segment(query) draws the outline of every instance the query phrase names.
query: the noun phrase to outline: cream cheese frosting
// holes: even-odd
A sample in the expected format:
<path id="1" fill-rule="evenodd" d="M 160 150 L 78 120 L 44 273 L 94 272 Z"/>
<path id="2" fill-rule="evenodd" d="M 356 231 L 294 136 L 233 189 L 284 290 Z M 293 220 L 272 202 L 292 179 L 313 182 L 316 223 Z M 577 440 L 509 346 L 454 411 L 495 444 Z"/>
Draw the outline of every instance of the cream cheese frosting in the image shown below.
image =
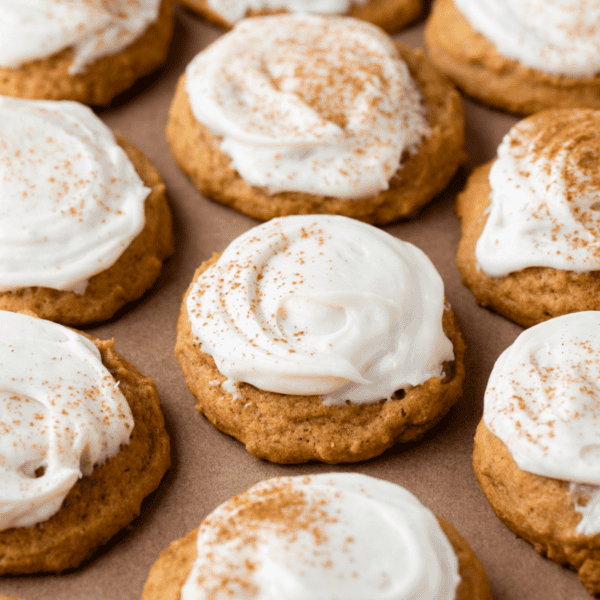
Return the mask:
<path id="1" fill-rule="evenodd" d="M 353 4 L 365 5 L 369 0 L 208 0 L 208 7 L 223 17 L 230 23 L 234 23 L 244 18 L 249 10 L 278 9 L 282 9 L 292 12 L 304 12 L 328 14 L 345 14 Z"/>
<path id="2" fill-rule="evenodd" d="M 332 600 L 340 598 L 347 600 L 410 600 L 453 600 L 460 580 L 456 555 L 433 514 L 405 489 L 397 485 L 360 474 L 330 473 L 312 476 L 276 478 L 261 482 L 242 494 L 227 501 L 210 514 L 200 526 L 197 539 L 197 558 L 181 593 L 182 600 L 220 599 L 251 596 L 257 600 Z"/>
<path id="3" fill-rule="evenodd" d="M 389 181 L 399 168 L 402 152 L 414 152 L 429 128 L 418 89 L 390 38 L 373 25 L 350 18 L 301 15 L 280 15 L 244 20 L 198 55 L 186 69 L 186 90 L 194 117 L 222 139 L 220 149 L 231 158 L 232 165 L 248 184 L 265 187 L 269 192 L 294 191 L 344 198 L 357 198 L 373 195 L 389 187 Z"/>
<path id="4" fill-rule="evenodd" d="M 31 61 L 48 57 L 70 47 L 74 51 L 73 61 L 69 68 L 70 75 L 85 71 L 87 65 L 104 56 L 116 54 L 137 39 L 158 16 L 160 0 L 1 0 L 0 5 L 0 66 L 14 68 Z"/>
<path id="5" fill-rule="evenodd" d="M 489 179 L 491 190 L 487 222 L 476 246 L 476 256 L 479 267 L 489 276 L 498 277 L 532 266 L 549 267 L 581 273 L 600 270 L 600 168 L 598 164 L 600 153 L 600 111 L 575 109 L 544 111 L 520 121 L 505 136 L 498 150 L 498 157 L 491 168 Z"/>
<path id="6" fill-rule="evenodd" d="M 130 409 L 116 382 L 102 363 L 99 352 L 91 341 L 70 329 L 47 321 L 16 313 L 0 311 L 0 435 L 0 531 L 14 527 L 26 527 L 44 521 L 57 512 L 68 492 L 82 475 L 90 475 L 94 466 L 117 454 L 121 444 L 127 444 L 134 424 Z"/>
<path id="7" fill-rule="evenodd" d="M 232 242 L 216 263 L 205 271 L 191 286 L 186 302 L 193 335 L 201 344 L 201 349 L 213 357 L 219 371 L 233 382 L 247 382 L 263 390 L 287 394 L 322 395 L 326 404 L 374 402 L 391 397 L 397 389 L 408 389 L 434 377 L 443 377 L 443 362 L 454 359 L 452 344 L 443 331 L 444 292 L 441 278 L 428 258 L 421 250 L 372 226 L 341 216 L 308 215 L 278 218 L 250 230 Z"/>
<path id="8" fill-rule="evenodd" d="M 0 97 L 0 292 L 35 286 L 84 292 L 89 278 L 111 266 L 145 226 L 144 202 L 150 191 L 142 182 L 131 162 L 110 131 L 87 107 L 73 102 L 34 101 Z"/>
<path id="9" fill-rule="evenodd" d="M 489 430 L 503 441 L 520 469 L 542 476 L 574 482 L 573 495 L 575 500 L 587 491 L 586 486 L 600 486 L 600 311 L 585 311 L 554 318 L 524 331 L 510 347 L 499 357 L 491 373 L 484 399 L 484 421 Z M 597 499 L 585 508 L 585 518 L 579 523 L 578 531 L 589 534 L 600 533 L 600 503 Z"/>
<path id="10" fill-rule="evenodd" d="M 518 61 L 524 65 L 550 74 L 580 77 L 590 77 L 600 73 L 600 2 L 595 0 L 485 0 L 454 0 L 455 4 L 474 30 L 482 34 L 494 44 L 501 55 Z"/>

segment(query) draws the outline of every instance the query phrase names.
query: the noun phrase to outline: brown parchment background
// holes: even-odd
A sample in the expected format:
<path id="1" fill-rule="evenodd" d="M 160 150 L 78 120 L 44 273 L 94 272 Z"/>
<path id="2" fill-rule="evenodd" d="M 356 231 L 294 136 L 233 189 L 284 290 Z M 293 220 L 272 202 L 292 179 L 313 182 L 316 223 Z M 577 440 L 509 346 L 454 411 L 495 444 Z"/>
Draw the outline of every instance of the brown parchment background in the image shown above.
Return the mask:
<path id="1" fill-rule="evenodd" d="M 263 479 L 274 476 L 351 470 L 403 484 L 437 514 L 450 521 L 471 545 L 487 571 L 494 600 L 589 599 L 575 573 L 537 555 L 531 546 L 517 538 L 496 518 L 480 490 L 471 468 L 472 439 L 482 411 L 482 399 L 488 377 L 496 358 L 523 329 L 500 316 L 477 306 L 470 292 L 462 286 L 454 261 L 459 235 L 459 221 L 454 212 L 454 199 L 472 168 L 493 158 L 500 140 L 518 118 L 464 98 L 468 163 L 459 171 L 448 188 L 415 218 L 385 228 L 389 233 L 423 248 L 440 272 L 468 348 L 466 360 L 467 374 L 464 396 L 446 418 L 418 443 L 391 449 L 378 458 L 361 463 L 336 467 L 314 463 L 294 466 L 274 465 L 251 457 L 239 443 L 216 430 L 194 410 L 194 401 L 187 389 L 173 354 L 176 324 L 181 298 L 198 264 L 258 222 L 205 199 L 176 167 L 163 135 L 168 109 L 178 78 L 195 54 L 223 33 L 177 5 L 174 37 L 166 66 L 141 81 L 98 114 L 106 124 L 138 146 L 147 155 L 164 178 L 174 218 L 176 248 L 155 287 L 139 301 L 121 311 L 114 319 L 88 331 L 101 338 L 115 338 L 116 350 L 156 382 L 172 443 L 172 466 L 158 490 L 143 503 L 141 516 L 79 569 L 64 574 L 0 578 L 0 594 L 15 595 L 25 600 L 139 600 L 149 569 L 161 550 L 196 526 L 219 503 Z M 422 33 L 427 7 L 420 18 L 396 37 L 413 47 L 423 46 Z"/>

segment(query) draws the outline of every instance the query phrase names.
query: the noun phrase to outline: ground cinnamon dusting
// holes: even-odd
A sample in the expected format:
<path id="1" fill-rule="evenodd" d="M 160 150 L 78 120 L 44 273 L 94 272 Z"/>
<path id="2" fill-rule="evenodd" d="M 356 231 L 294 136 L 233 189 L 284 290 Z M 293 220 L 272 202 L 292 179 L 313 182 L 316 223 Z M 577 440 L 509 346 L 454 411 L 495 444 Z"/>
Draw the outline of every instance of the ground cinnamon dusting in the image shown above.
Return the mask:
<path id="1" fill-rule="evenodd" d="M 302 531 L 311 534 L 315 549 L 310 559 L 319 560 L 325 566 L 334 564 L 326 549 L 319 550 L 328 540 L 326 525 L 338 521 L 335 517 L 330 516 L 326 510 L 328 498 L 308 497 L 304 491 L 284 480 L 273 482 L 269 486 L 241 494 L 231 499 L 221 507 L 225 510 L 209 516 L 200 527 L 198 536 L 209 536 L 211 546 L 218 547 L 228 543 L 233 544 L 232 552 L 250 549 L 252 555 L 260 556 L 260 545 L 265 536 L 277 538 L 293 545 Z M 197 581 L 210 598 L 221 597 L 221 594 L 233 596 L 241 589 L 247 597 L 256 596 L 260 590 L 251 577 L 260 566 L 260 559 L 245 558 L 242 565 L 232 563 L 215 553 L 208 553 Z"/>

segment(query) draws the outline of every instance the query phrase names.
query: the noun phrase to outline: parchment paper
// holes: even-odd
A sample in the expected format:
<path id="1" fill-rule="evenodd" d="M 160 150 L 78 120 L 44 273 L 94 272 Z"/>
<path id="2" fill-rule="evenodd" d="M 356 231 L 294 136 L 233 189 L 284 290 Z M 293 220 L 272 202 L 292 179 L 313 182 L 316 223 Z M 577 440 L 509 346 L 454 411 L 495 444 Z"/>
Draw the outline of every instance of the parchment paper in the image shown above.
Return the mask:
<path id="1" fill-rule="evenodd" d="M 88 331 L 100 338 L 115 338 L 117 350 L 146 375 L 152 376 L 156 382 L 172 443 L 172 465 L 157 491 L 143 503 L 141 516 L 77 570 L 64 574 L 0 578 L 0 592 L 27 600 L 139 600 L 148 571 L 163 548 L 192 529 L 222 501 L 271 476 L 340 471 L 358 472 L 393 481 L 409 489 L 437 514 L 451 522 L 469 543 L 487 570 L 494 600 L 589 599 L 574 572 L 537 555 L 531 546 L 511 533 L 495 516 L 479 488 L 471 467 L 472 438 L 482 411 L 482 400 L 488 376 L 497 357 L 521 333 L 521 328 L 502 317 L 476 305 L 471 292 L 462 285 L 454 262 L 459 236 L 459 221 L 454 212 L 454 199 L 472 168 L 493 158 L 501 138 L 518 119 L 465 98 L 468 163 L 456 175 L 448 188 L 415 218 L 384 228 L 389 232 L 424 249 L 441 274 L 468 348 L 466 359 L 467 374 L 463 398 L 444 420 L 416 444 L 394 447 L 376 459 L 338 467 L 313 463 L 294 466 L 275 465 L 251 457 L 240 443 L 219 432 L 197 413 L 173 353 L 175 330 L 181 299 L 197 265 L 258 222 L 205 199 L 177 168 L 164 137 L 168 109 L 177 80 L 195 54 L 223 33 L 178 5 L 173 40 L 167 64 L 98 113 L 106 124 L 138 146 L 151 160 L 164 178 L 174 217 L 176 248 L 153 289 L 110 321 Z M 422 33 L 427 6 L 420 18 L 396 37 L 412 46 L 423 46 Z"/>

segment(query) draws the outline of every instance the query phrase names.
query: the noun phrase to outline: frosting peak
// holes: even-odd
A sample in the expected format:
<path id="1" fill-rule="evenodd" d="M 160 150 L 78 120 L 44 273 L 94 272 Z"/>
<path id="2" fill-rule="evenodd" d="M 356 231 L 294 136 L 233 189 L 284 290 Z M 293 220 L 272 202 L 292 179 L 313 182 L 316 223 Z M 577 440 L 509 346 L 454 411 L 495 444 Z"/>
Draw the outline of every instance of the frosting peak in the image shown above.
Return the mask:
<path id="1" fill-rule="evenodd" d="M 454 0 L 456 5 L 473 28 L 491 41 L 503 56 L 517 60 L 524 65 L 551 74 L 581 77 L 591 77 L 600 73 L 600 2 L 596 0 L 489 0 Z"/>
<path id="2" fill-rule="evenodd" d="M 498 150 L 498 157 L 490 172 L 489 179 L 491 189 L 488 219 L 476 247 L 476 256 L 479 264 L 486 274 L 497 277 L 531 266 L 549 267 L 577 272 L 600 270 L 600 168 L 597 160 L 600 155 L 600 111 L 572 109 L 544 111 L 520 121 L 506 135 Z"/>
<path id="3" fill-rule="evenodd" d="M 517 339 L 498 359 L 490 376 L 484 399 L 484 420 L 489 429 L 505 443 L 520 469 L 537 474 L 563 480 L 600 485 L 600 311 L 588 311 L 570 314 L 552 319 L 524 331 Z"/>
<path id="4" fill-rule="evenodd" d="M 197 539 L 197 558 L 181 593 L 182 600 L 221 599 L 235 597 L 251 597 L 257 600 L 306 600 L 310 599 L 381 600 L 453 600 L 459 579 L 456 555 L 432 513 L 404 488 L 388 482 L 357 474 L 333 473 L 306 477 L 281 477 L 261 482 L 246 492 L 227 501 L 210 514 L 200 526 Z"/>
<path id="5" fill-rule="evenodd" d="M 247 382 L 261 389 L 285 394 L 324 395 L 326 404 L 372 402 L 391 397 L 396 390 L 416 386 L 433 377 L 442 377 L 442 362 L 454 360 L 452 344 L 443 333 L 444 292 L 440 276 L 422 251 L 372 226 L 344 217 L 310 215 L 275 219 L 249 231 L 232 242 L 215 264 L 207 269 L 191 286 L 186 303 L 193 334 L 202 344 L 202 350 L 212 355 L 220 372 L 233 381 Z"/>
<path id="6" fill-rule="evenodd" d="M 131 162 L 110 131 L 86 106 L 73 102 L 35 101 L 1 97 L 0 106 L 0 292 L 26 287 L 38 286 L 84 293 L 90 277 L 112 266 L 145 225 L 144 202 L 150 191 L 142 182 Z"/>
<path id="7" fill-rule="evenodd" d="M 121 444 L 127 444 L 134 424 L 129 406 L 113 378 L 103 365 L 98 350 L 91 341 L 70 329 L 50 322 L 16 313 L 0 311 L 0 363 L 3 367 L 0 371 L 0 531 L 13 527 L 27 527 L 43 521 L 57 512 L 69 491 L 81 476 L 90 474 L 94 466 L 117 454 Z"/>
<path id="8" fill-rule="evenodd" d="M 389 187 L 389 181 L 401 166 L 402 152 L 413 152 L 429 129 L 418 89 L 390 38 L 375 26 L 350 18 L 331 18 L 303 15 L 282 15 L 270 17 L 246 19 L 195 57 L 186 70 L 186 89 L 194 117 L 222 139 L 220 149 L 231 158 L 233 166 L 248 184 L 265 187 L 269 192 L 296 191 L 348 199 L 373 195 Z"/>
<path id="9" fill-rule="evenodd" d="M 67 48 L 73 49 L 74 59 L 68 70 L 71 75 L 84 72 L 87 65 L 104 56 L 118 53 L 142 34 L 149 25 L 157 19 L 160 0 L 3 0 L 0 4 L 0 66 L 15 68 L 26 62 L 48 57 Z"/>

